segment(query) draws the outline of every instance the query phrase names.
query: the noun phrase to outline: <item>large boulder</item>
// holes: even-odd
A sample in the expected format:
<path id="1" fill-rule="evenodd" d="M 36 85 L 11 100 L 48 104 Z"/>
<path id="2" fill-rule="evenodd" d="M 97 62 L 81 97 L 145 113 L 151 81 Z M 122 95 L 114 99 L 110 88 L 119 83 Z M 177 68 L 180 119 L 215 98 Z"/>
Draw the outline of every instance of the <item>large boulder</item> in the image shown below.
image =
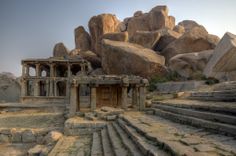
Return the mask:
<path id="1" fill-rule="evenodd" d="M 195 27 L 201 27 L 201 25 L 200 25 L 196 22 L 192 20 L 185 20 L 180 22 L 179 21 L 178 26 L 182 26 L 183 27 L 185 31 L 189 31 Z"/>
<path id="2" fill-rule="evenodd" d="M 132 18 L 128 18 L 124 20 L 124 23 L 127 23 L 127 30 L 129 34 L 130 37 L 132 37 L 136 31 L 155 31 L 160 29 L 165 28 L 173 29 L 175 25 L 175 18 L 171 16 L 168 16 L 168 10 L 167 6 L 158 6 L 151 9 L 152 10 L 148 13 L 144 13 L 136 12 Z"/>
<path id="3" fill-rule="evenodd" d="M 13 74 L 9 73 L 0 73 L 0 102 L 15 102 L 19 101 L 20 95 L 20 85 L 16 78 Z"/>
<path id="4" fill-rule="evenodd" d="M 101 15 L 94 16 L 90 19 L 89 24 L 88 24 L 91 37 L 91 40 L 92 52 L 93 50 L 96 54 L 101 55 L 100 51 L 101 49 L 99 42 L 100 42 L 102 36 L 107 33 L 114 32 L 118 32 L 118 27 L 120 22 L 116 17 L 115 15 L 109 14 L 99 14 Z"/>
<path id="5" fill-rule="evenodd" d="M 100 68 L 101 68 L 101 58 L 98 57 L 97 54 L 93 53 L 95 52 L 89 51 L 80 51 L 79 53 L 79 57 L 80 56 L 84 59 L 90 62 L 93 68 L 93 69 Z"/>
<path id="6" fill-rule="evenodd" d="M 159 51 L 160 52 L 164 50 L 169 44 L 179 38 L 182 34 L 176 32 L 172 30 L 164 28 L 165 29 L 161 29 L 157 31 L 161 34 L 161 36 L 157 43 L 156 44 L 155 49 L 154 47 L 155 51 Z"/>
<path id="7" fill-rule="evenodd" d="M 203 74 L 203 71 L 207 63 L 212 55 L 213 51 L 214 50 L 207 50 L 201 52 L 191 53 L 179 54 L 175 56 L 170 59 L 169 64 L 170 69 L 176 72 L 180 75 L 185 78 L 189 78 L 196 79 L 201 78 Z"/>
<path id="8" fill-rule="evenodd" d="M 181 34 L 185 33 L 185 28 L 184 27 L 180 25 L 176 25 L 173 29 L 173 31 L 174 31 Z"/>
<path id="9" fill-rule="evenodd" d="M 219 38 L 216 36 L 208 34 L 208 33 L 204 27 L 194 27 L 189 31 L 176 40 L 172 42 L 163 50 L 161 54 L 165 56 L 167 64 L 169 60 L 169 59 L 174 56 L 178 54 L 189 53 L 194 52 L 198 52 L 206 50 L 214 49 L 219 41 Z"/>
<path id="10" fill-rule="evenodd" d="M 129 42 L 133 43 L 138 44 L 146 48 L 153 49 L 154 49 L 161 36 L 161 34 L 159 32 L 155 31 L 136 31 L 133 36 L 129 39 Z"/>
<path id="11" fill-rule="evenodd" d="M 127 42 L 129 38 L 128 36 L 128 32 L 113 32 L 111 33 L 107 33 L 103 35 L 101 41 L 103 39 L 107 39 L 115 41 L 120 41 Z"/>
<path id="12" fill-rule="evenodd" d="M 222 79 L 223 75 L 226 76 L 226 73 L 230 73 L 236 71 L 236 35 L 230 33 L 226 33 L 221 40 L 215 49 L 211 58 L 206 66 L 205 70 L 204 68 L 204 73 L 206 76 L 207 77 L 214 77 L 220 79 Z"/>
<path id="13" fill-rule="evenodd" d="M 164 57 L 157 54 L 152 50 L 150 49 L 145 48 L 139 45 L 126 42 L 113 41 L 109 40 L 103 40 L 102 45 L 102 66 L 104 71 L 108 74 L 119 74 L 138 75 L 144 77 L 149 78 L 155 75 L 164 75 L 166 70 L 164 66 L 165 62 L 165 61 Z"/>
<path id="14" fill-rule="evenodd" d="M 83 26 L 81 26 L 77 27 L 74 31 L 75 39 L 75 48 L 84 51 L 90 50 L 91 46 L 91 39 L 89 33 L 85 30 Z"/>
<path id="15" fill-rule="evenodd" d="M 69 53 L 69 51 L 63 43 L 57 43 L 54 47 L 53 52 L 53 56 L 56 57 L 63 57 L 68 55 Z"/>

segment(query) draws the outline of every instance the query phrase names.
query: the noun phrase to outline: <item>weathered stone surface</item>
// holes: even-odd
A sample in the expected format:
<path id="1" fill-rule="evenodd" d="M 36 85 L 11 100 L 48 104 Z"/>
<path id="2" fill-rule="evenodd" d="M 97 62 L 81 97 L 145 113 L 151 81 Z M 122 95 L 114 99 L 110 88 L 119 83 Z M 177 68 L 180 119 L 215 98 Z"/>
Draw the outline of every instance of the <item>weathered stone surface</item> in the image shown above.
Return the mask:
<path id="1" fill-rule="evenodd" d="M 184 28 L 186 32 L 189 31 L 195 27 L 201 27 L 201 25 L 200 25 L 196 22 L 192 20 L 185 20 L 180 22 L 179 21 L 178 25 L 184 27 Z"/>
<path id="2" fill-rule="evenodd" d="M 48 133 L 44 138 L 44 143 L 49 144 L 53 144 L 57 142 L 63 135 L 61 132 L 57 131 L 52 131 Z"/>
<path id="3" fill-rule="evenodd" d="M 45 153 L 46 150 L 47 152 L 47 147 L 44 145 L 35 145 L 34 147 L 28 150 L 28 156 L 46 156 L 48 153 L 49 152 Z"/>
<path id="4" fill-rule="evenodd" d="M 107 33 L 113 32 L 117 32 L 118 30 L 118 26 L 120 22 L 116 17 L 115 15 L 109 14 L 99 14 L 101 15 L 94 16 L 91 18 L 88 25 L 89 25 L 89 27 L 91 38 L 92 52 L 93 50 L 96 54 L 100 55 L 100 47 L 99 43 L 101 39 L 101 35 L 102 36 Z"/>
<path id="5" fill-rule="evenodd" d="M 118 30 L 121 32 L 123 32 L 127 31 L 127 24 L 124 22 L 120 22 L 118 26 Z"/>
<path id="6" fill-rule="evenodd" d="M 187 32 L 179 38 L 171 43 L 162 51 L 162 55 L 164 55 L 166 59 L 167 63 L 168 62 L 170 58 L 178 54 L 189 53 L 194 52 L 198 52 L 206 50 L 214 49 L 217 44 L 219 40 L 219 39 L 217 36 L 209 35 L 207 31 L 206 31 L 204 27 L 195 27 L 188 32 Z"/>
<path id="7" fill-rule="evenodd" d="M 90 50 L 91 46 L 91 39 L 89 33 L 85 30 L 83 26 L 81 26 L 77 27 L 74 31 L 75 37 L 75 48 L 84 51 Z"/>
<path id="8" fill-rule="evenodd" d="M 136 11 L 133 16 L 134 17 L 138 17 L 144 14 L 143 13 L 142 11 Z"/>
<path id="9" fill-rule="evenodd" d="M 185 28 L 184 27 L 180 25 L 176 25 L 173 29 L 173 31 L 177 32 L 178 33 L 183 34 L 185 32 Z"/>
<path id="10" fill-rule="evenodd" d="M 167 6 L 156 6 L 158 7 L 154 7 L 149 13 L 140 14 L 142 13 L 136 13 L 134 17 L 130 18 L 127 18 L 125 22 L 127 22 L 127 30 L 129 33 L 129 37 L 133 36 L 136 31 L 155 31 L 160 29 L 165 28 L 173 29 L 175 25 L 175 18 L 171 16 L 168 16 L 168 10 Z"/>
<path id="11" fill-rule="evenodd" d="M 102 39 L 107 39 L 115 41 L 120 41 L 127 42 L 129 37 L 128 36 L 128 32 L 114 32 L 112 33 L 107 33 L 102 36 Z"/>
<path id="12" fill-rule="evenodd" d="M 93 76 L 98 75 L 104 75 L 105 73 L 102 68 L 98 68 L 96 69 L 92 71 L 90 71 L 92 72 L 88 74 L 90 75 L 95 75 Z"/>
<path id="13" fill-rule="evenodd" d="M 165 69 L 163 65 L 165 64 L 165 60 L 163 56 L 157 55 L 154 51 L 145 48 L 136 44 L 129 43 L 125 42 L 112 41 L 108 40 L 103 40 L 102 61 L 102 66 L 104 70 L 107 74 L 129 74 L 139 75 L 145 77 L 150 77 L 157 74 L 161 74 L 161 75 L 165 73 Z"/>
<path id="14" fill-rule="evenodd" d="M 17 129 L 12 129 L 11 132 L 12 138 L 11 136 L 11 141 L 14 143 L 20 143 L 22 140 L 21 132 L 16 130 Z"/>
<path id="15" fill-rule="evenodd" d="M 221 40 L 215 49 L 212 56 L 204 70 L 204 75 L 205 73 L 206 77 L 214 77 L 218 78 L 222 77 L 222 74 L 226 72 L 231 72 L 236 70 L 236 61 L 235 63 L 236 55 L 236 35 L 234 35 L 230 33 L 226 33 Z"/>
<path id="16" fill-rule="evenodd" d="M 129 42 L 133 43 L 138 44 L 146 48 L 153 49 L 154 49 L 161 36 L 161 34 L 159 32 L 155 31 L 136 31 L 133 36 L 129 39 Z"/>
<path id="17" fill-rule="evenodd" d="M 207 50 L 201 52 L 193 53 L 179 54 L 171 58 L 169 62 L 169 66 L 172 70 L 176 72 L 183 77 L 187 78 L 191 78 L 195 79 L 196 78 L 200 78 L 199 76 L 203 75 L 203 71 L 207 63 L 212 55 L 213 51 L 214 50 Z"/>
<path id="18" fill-rule="evenodd" d="M 10 139 L 8 135 L 4 134 L 0 134 L 0 143 L 6 143 L 10 142 Z"/>
<path id="19" fill-rule="evenodd" d="M 57 43 L 54 47 L 53 52 L 53 56 L 56 57 L 63 57 L 68 55 L 69 54 L 69 50 L 67 49 L 63 43 Z"/>
<path id="20" fill-rule="evenodd" d="M 20 85 L 16 78 L 13 74 L 9 73 L 0 73 L 0 103 L 1 101 L 4 102 L 14 102 L 19 101 L 20 95 Z"/>
<path id="21" fill-rule="evenodd" d="M 159 51 L 160 52 L 165 48 L 172 42 L 179 38 L 182 35 L 178 33 L 169 29 L 163 28 L 165 29 L 161 29 L 157 31 L 161 34 L 161 36 L 155 47 L 155 51 Z"/>
<path id="22" fill-rule="evenodd" d="M 31 130 L 25 130 L 22 134 L 22 142 L 25 143 L 31 143 L 36 141 L 36 137 L 33 131 Z"/>

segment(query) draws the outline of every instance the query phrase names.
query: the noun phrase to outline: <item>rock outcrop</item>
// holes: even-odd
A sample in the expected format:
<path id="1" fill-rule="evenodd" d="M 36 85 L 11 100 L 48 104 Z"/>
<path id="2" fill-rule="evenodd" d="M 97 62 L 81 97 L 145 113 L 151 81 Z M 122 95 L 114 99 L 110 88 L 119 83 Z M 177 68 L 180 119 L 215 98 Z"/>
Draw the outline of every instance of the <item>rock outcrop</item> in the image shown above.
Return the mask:
<path id="1" fill-rule="evenodd" d="M 125 24 L 123 25 L 127 25 L 127 30 L 129 34 L 130 38 L 131 37 L 135 34 L 136 31 L 155 31 L 160 29 L 165 28 L 173 29 L 175 25 L 175 18 L 171 16 L 168 16 L 168 10 L 167 6 L 156 6 L 158 7 L 154 7 L 149 13 L 135 13 L 135 16 L 131 18 L 126 18 L 124 21 Z"/>
<path id="2" fill-rule="evenodd" d="M 101 66 L 101 59 L 96 55 L 98 54 L 96 54 L 91 51 L 81 51 L 79 52 L 79 56 L 80 56 L 84 59 L 90 62 L 92 66 L 93 69 L 100 68 Z"/>
<path id="3" fill-rule="evenodd" d="M 220 79 L 221 79 L 226 76 L 227 78 L 226 74 L 231 72 L 236 71 L 236 35 L 234 35 L 230 33 L 226 33 L 221 40 L 215 49 L 211 58 L 205 68 L 204 73 L 206 76 L 207 77 L 214 77 Z"/>
<path id="4" fill-rule="evenodd" d="M 133 43 L 138 44 L 146 48 L 153 49 L 154 49 L 161 36 L 161 34 L 159 32 L 155 31 L 139 31 L 135 32 L 133 36 L 129 39 L 129 42 Z"/>
<path id="5" fill-rule="evenodd" d="M 63 57 L 68 55 L 69 54 L 69 50 L 67 49 L 63 43 L 57 43 L 54 47 L 53 52 L 53 56 L 56 57 Z"/>
<path id="6" fill-rule="evenodd" d="M 183 34 L 185 32 L 185 28 L 184 27 L 180 25 L 176 25 L 173 29 L 173 31 L 177 32 L 178 33 Z"/>
<path id="7" fill-rule="evenodd" d="M 91 48 L 96 54 L 100 56 L 101 54 L 100 52 L 101 48 L 99 43 L 101 39 L 101 38 L 104 34 L 114 32 L 118 32 L 118 27 L 120 22 L 116 17 L 115 15 L 109 14 L 99 14 L 101 15 L 94 16 L 90 19 L 89 24 L 88 24 L 91 37 L 91 44 L 92 48 Z"/>
<path id="8" fill-rule="evenodd" d="M 185 78 L 199 79 L 203 75 L 203 71 L 207 63 L 212 55 L 213 51 L 214 50 L 207 50 L 201 52 L 193 53 L 179 54 L 175 56 L 170 59 L 169 64 L 170 69 L 176 72 L 180 75 Z"/>
<path id="9" fill-rule="evenodd" d="M 84 51 L 90 50 L 91 46 L 91 39 L 89 33 L 85 30 L 83 26 L 81 26 L 77 27 L 74 31 L 75 39 L 75 48 Z"/>
<path id="10" fill-rule="evenodd" d="M 128 36 L 128 32 L 114 32 L 112 33 L 107 33 L 102 36 L 102 39 L 107 39 L 115 41 L 118 41 L 127 42 L 129 38 Z"/>
<path id="11" fill-rule="evenodd" d="M 214 49 L 219 41 L 219 38 L 216 36 L 208 34 L 208 33 L 204 27 L 194 27 L 194 28 L 187 32 L 179 38 L 171 43 L 163 50 L 161 54 L 165 56 L 166 60 L 166 62 L 168 62 L 170 58 L 178 54 L 189 53 L 194 52 L 198 52 L 206 50 Z"/>
<path id="12" fill-rule="evenodd" d="M 122 42 L 107 40 L 103 40 L 102 47 L 102 66 L 104 71 L 108 74 L 128 74 L 128 75 L 132 74 L 137 75 L 148 78 L 155 75 L 164 75 L 166 70 L 164 66 L 165 62 L 165 61 L 164 57 L 156 54 L 155 52 L 150 49 L 147 49 L 139 45 L 126 42 Z"/>
<path id="13" fill-rule="evenodd" d="M 20 95 L 20 85 L 16 79 L 12 74 L 8 73 L 0 73 L 0 102 L 15 102 L 19 101 Z"/>

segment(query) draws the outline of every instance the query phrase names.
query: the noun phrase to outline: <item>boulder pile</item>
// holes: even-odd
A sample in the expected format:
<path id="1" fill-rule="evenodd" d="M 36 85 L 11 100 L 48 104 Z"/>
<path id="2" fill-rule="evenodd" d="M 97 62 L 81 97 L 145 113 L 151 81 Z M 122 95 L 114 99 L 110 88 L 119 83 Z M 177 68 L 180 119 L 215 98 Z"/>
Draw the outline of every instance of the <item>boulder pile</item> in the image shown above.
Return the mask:
<path id="1" fill-rule="evenodd" d="M 228 33 L 223 37 L 221 42 L 219 37 L 209 33 L 203 26 L 192 20 L 185 20 L 176 24 L 175 18 L 169 14 L 169 10 L 167 6 L 156 6 L 146 13 L 137 10 L 132 17 L 128 17 L 123 20 L 119 20 L 114 14 L 102 14 L 92 17 L 88 23 L 88 28 L 89 32 L 82 26 L 77 27 L 74 31 L 75 37 L 75 49 L 70 52 L 67 49 L 62 43 L 56 44 L 54 51 L 54 57 L 63 57 L 67 55 L 71 57 L 79 56 L 91 62 L 94 71 L 103 71 L 101 72 L 91 72 L 91 73 L 120 74 L 137 75 L 145 77 L 149 79 L 158 75 L 164 76 L 170 72 L 175 72 L 184 79 L 197 79 L 200 77 L 213 77 L 222 80 L 232 80 L 236 68 L 236 64 L 232 60 L 234 59 L 235 35 Z M 228 72 L 228 76 L 224 75 Z"/>

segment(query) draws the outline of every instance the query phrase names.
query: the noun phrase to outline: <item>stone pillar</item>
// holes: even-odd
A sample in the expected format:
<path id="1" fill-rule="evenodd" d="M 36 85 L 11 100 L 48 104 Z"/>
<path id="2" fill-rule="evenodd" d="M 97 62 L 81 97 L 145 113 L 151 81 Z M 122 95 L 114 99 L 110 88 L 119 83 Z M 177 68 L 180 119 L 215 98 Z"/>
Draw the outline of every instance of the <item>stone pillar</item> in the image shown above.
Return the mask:
<path id="1" fill-rule="evenodd" d="M 68 77 L 71 77 L 71 65 L 69 63 L 68 68 Z"/>
<path id="2" fill-rule="evenodd" d="M 69 114 L 70 117 L 75 116 L 76 112 L 78 108 L 78 85 L 77 87 L 74 83 L 71 87 L 70 101 Z"/>
<path id="3" fill-rule="evenodd" d="M 25 72 L 26 76 L 29 76 L 29 65 L 26 65 L 26 74 Z"/>
<path id="4" fill-rule="evenodd" d="M 126 110 L 127 108 L 127 86 L 122 86 L 122 90 L 121 99 L 121 107 Z"/>
<path id="5" fill-rule="evenodd" d="M 51 95 L 49 94 L 50 90 L 50 80 L 47 79 L 46 82 L 46 96 L 47 96 Z"/>
<path id="6" fill-rule="evenodd" d="M 145 109 L 146 94 L 146 87 L 145 86 L 141 86 L 139 90 L 139 96 L 140 94 L 139 101 L 140 99 L 139 110 L 141 111 Z"/>
<path id="7" fill-rule="evenodd" d="M 96 87 L 92 86 L 91 89 L 90 97 L 91 111 L 95 111 L 96 109 Z"/>
<path id="8" fill-rule="evenodd" d="M 36 77 L 40 77 L 41 76 L 40 69 L 40 64 L 36 64 Z"/>
<path id="9" fill-rule="evenodd" d="M 137 86 L 134 86 L 132 89 L 132 105 L 134 108 L 138 108 L 139 106 L 139 90 Z"/>
<path id="10" fill-rule="evenodd" d="M 50 64 L 50 77 L 54 77 L 54 71 L 55 73 L 54 68 L 54 64 Z"/>
<path id="11" fill-rule="evenodd" d="M 26 75 L 26 68 L 25 64 L 22 64 L 22 77 L 25 77 Z"/>
<path id="12" fill-rule="evenodd" d="M 57 81 L 54 80 L 54 96 L 57 96 Z"/>
<path id="13" fill-rule="evenodd" d="M 50 87 L 49 96 L 54 96 L 53 92 L 54 88 L 54 83 L 53 79 L 50 79 Z"/>
<path id="14" fill-rule="evenodd" d="M 40 88 L 39 89 L 39 84 L 38 80 L 35 80 L 34 85 L 34 96 L 39 96 L 39 92 Z"/>
<path id="15" fill-rule="evenodd" d="M 21 85 L 21 97 L 27 96 L 27 81 L 23 79 L 22 78 Z"/>

